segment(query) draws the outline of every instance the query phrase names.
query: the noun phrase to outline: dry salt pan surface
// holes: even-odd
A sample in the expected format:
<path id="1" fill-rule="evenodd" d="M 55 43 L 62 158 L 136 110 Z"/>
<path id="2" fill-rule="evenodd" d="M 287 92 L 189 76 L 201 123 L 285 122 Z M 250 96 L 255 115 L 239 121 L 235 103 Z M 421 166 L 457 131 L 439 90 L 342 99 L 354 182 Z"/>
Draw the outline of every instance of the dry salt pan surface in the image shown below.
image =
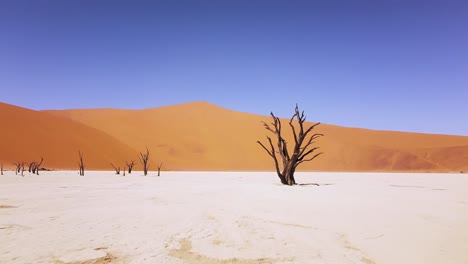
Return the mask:
<path id="1" fill-rule="evenodd" d="M 274 173 L 163 172 L 161 178 L 153 175 L 144 177 L 140 171 L 124 177 L 108 172 L 87 172 L 83 178 L 75 172 L 44 172 L 39 176 L 16 176 L 10 171 L 0 178 L 0 263 L 249 263 L 425 263 L 468 263 L 468 176 L 460 174 L 387 174 L 353 173 L 297 173 L 297 181 L 306 185 L 290 187 L 279 185 Z"/>

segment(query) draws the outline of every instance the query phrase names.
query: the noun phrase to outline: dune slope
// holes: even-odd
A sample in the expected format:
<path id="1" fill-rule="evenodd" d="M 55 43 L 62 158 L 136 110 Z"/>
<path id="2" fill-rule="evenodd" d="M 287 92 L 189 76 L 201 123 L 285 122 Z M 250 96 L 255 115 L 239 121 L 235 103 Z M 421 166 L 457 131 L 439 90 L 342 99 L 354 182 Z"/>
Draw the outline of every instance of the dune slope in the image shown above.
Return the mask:
<path id="1" fill-rule="evenodd" d="M 136 156 L 136 151 L 127 145 L 107 134 L 101 131 L 70 119 L 47 113 L 35 111 L 11 105 L 0 103 L 0 120 L 2 120 L 2 126 L 0 130 L 0 159 L 4 164 L 4 168 L 12 168 L 12 163 L 23 161 L 27 162 L 38 161 L 42 157 L 44 158 L 43 167 L 53 169 L 77 168 L 79 150 L 83 151 L 85 166 L 89 169 L 109 169 L 109 162 L 118 162 Z"/>
<path id="2" fill-rule="evenodd" d="M 46 113 L 66 118 L 97 129 L 141 152 L 147 146 L 153 153 L 152 166 L 163 162 L 166 169 L 177 170 L 273 170 L 272 161 L 255 142 L 259 140 L 266 140 L 267 131 L 263 127 L 260 121 L 270 121 L 269 117 L 233 111 L 204 102 L 192 103 L 142 110 L 96 109 L 48 111 Z M 300 168 L 304 170 L 356 171 L 468 171 L 467 159 L 468 153 L 468 137 L 411 133 L 388 131 L 379 131 L 355 128 L 348 128 L 324 124 L 316 128 L 317 132 L 326 134 L 316 142 L 325 155 L 310 163 L 306 163 Z M 291 143 L 291 133 L 286 132 Z M 313 113 L 309 113 L 309 119 L 313 119 Z"/>

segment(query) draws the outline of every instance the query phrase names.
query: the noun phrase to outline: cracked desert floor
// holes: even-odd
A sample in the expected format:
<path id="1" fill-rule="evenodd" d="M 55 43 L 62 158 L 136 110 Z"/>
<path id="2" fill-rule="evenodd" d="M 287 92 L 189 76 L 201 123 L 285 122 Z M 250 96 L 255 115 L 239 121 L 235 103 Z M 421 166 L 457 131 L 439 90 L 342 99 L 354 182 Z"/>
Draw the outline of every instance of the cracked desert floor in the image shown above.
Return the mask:
<path id="1" fill-rule="evenodd" d="M 296 180 L 304 185 L 291 187 L 280 185 L 275 173 L 225 172 L 163 172 L 160 178 L 153 173 L 145 177 L 140 171 L 124 176 L 108 172 L 87 172 L 83 178 L 76 172 L 57 171 L 21 177 L 8 170 L 0 179 L 0 263 L 270 263 L 425 263 L 468 263 L 468 175 L 462 174 L 318 173 L 297 173 Z"/>

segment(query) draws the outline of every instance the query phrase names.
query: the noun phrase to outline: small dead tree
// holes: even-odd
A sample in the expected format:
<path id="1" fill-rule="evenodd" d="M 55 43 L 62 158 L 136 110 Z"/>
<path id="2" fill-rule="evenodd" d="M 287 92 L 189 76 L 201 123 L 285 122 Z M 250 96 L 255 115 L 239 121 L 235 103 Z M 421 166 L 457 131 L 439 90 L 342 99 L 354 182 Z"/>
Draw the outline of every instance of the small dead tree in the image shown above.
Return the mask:
<path id="1" fill-rule="evenodd" d="M 12 163 L 16 166 L 15 171 L 15 175 L 16 175 L 21 172 L 21 176 L 24 176 L 24 166 L 25 162 L 21 161 L 23 162 Z"/>
<path id="2" fill-rule="evenodd" d="M 143 166 L 144 177 L 145 175 L 146 177 L 149 167 L 148 160 L 149 162 L 150 153 L 147 147 L 146 148 L 146 153 L 141 153 L 140 151 L 140 154 L 139 158 Z"/>
<path id="3" fill-rule="evenodd" d="M 84 176 L 84 168 L 83 155 L 80 150 L 79 153 L 79 164 L 78 162 L 79 168 L 79 174 L 80 176 Z"/>
<path id="4" fill-rule="evenodd" d="M 3 175 L 3 160 L 0 164 L 0 175 Z"/>
<path id="5" fill-rule="evenodd" d="M 315 142 L 314 140 L 324 135 L 317 133 L 311 135 L 311 131 L 321 123 L 317 123 L 313 124 L 306 129 L 303 127 L 306 120 L 303 110 L 301 113 L 296 103 L 295 112 L 289 121 L 289 122 L 294 138 L 294 146 L 291 153 L 289 149 L 288 151 L 287 143 L 282 134 L 282 128 L 280 119 L 271 112 L 270 115 L 272 116 L 273 122 L 269 124 L 263 122 L 265 129 L 275 134 L 277 149 L 275 149 L 272 139 L 268 136 L 269 148 L 268 148 L 259 141 L 257 142 L 268 154 L 274 160 L 276 172 L 282 184 L 289 185 L 295 185 L 296 183 L 294 176 L 294 173 L 296 169 L 301 163 L 314 160 L 323 153 L 314 153 L 320 148 L 318 147 L 308 148 Z M 298 124 L 294 124 L 295 119 Z M 279 159 L 277 156 L 279 153 Z"/>
<path id="6" fill-rule="evenodd" d="M 130 160 L 132 161 L 130 163 L 126 162 L 126 165 L 128 169 L 128 174 L 132 174 L 131 173 L 133 169 L 133 168 L 136 164 L 134 160 Z"/>
<path id="7" fill-rule="evenodd" d="M 126 167 L 124 164 L 123 169 L 123 176 L 125 176 L 126 171 Z"/>
<path id="8" fill-rule="evenodd" d="M 36 162 L 34 161 L 28 164 L 28 171 L 31 173 L 39 175 L 39 173 L 40 167 L 43 161 L 43 159 L 41 156 L 41 160 L 40 162 Z"/>
<path id="9" fill-rule="evenodd" d="M 119 176 L 120 172 L 120 167 L 117 167 L 115 166 L 111 163 L 110 165 L 113 167 L 117 175 L 118 174 Z"/>
<path id="10" fill-rule="evenodd" d="M 162 166 L 163 163 L 160 163 L 158 167 L 158 172 L 157 176 L 160 176 L 160 173 Z"/>
<path id="11" fill-rule="evenodd" d="M 21 163 L 17 162 L 19 163 L 13 163 L 15 166 L 15 175 L 16 175 L 20 172 L 21 166 L 22 165 L 18 165 Z"/>
<path id="12" fill-rule="evenodd" d="M 28 172 L 31 173 L 34 165 L 35 165 L 35 161 L 28 163 Z"/>
<path id="13" fill-rule="evenodd" d="M 42 165 L 44 159 L 43 158 L 42 156 L 40 162 L 35 162 L 34 167 L 32 169 L 33 174 L 36 173 L 36 175 L 39 175 L 39 170 L 41 169 L 41 165 Z"/>

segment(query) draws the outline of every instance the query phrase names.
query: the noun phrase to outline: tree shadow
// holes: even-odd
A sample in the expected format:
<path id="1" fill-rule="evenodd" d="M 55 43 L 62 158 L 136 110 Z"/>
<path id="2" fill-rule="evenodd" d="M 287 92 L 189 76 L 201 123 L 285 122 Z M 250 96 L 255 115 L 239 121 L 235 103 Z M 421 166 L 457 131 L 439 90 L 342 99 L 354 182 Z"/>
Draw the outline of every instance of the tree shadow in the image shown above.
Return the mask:
<path id="1" fill-rule="evenodd" d="M 300 184 L 296 184 L 299 186 L 324 186 L 335 185 L 335 183 L 319 183 L 321 184 L 317 183 L 302 183 Z"/>

